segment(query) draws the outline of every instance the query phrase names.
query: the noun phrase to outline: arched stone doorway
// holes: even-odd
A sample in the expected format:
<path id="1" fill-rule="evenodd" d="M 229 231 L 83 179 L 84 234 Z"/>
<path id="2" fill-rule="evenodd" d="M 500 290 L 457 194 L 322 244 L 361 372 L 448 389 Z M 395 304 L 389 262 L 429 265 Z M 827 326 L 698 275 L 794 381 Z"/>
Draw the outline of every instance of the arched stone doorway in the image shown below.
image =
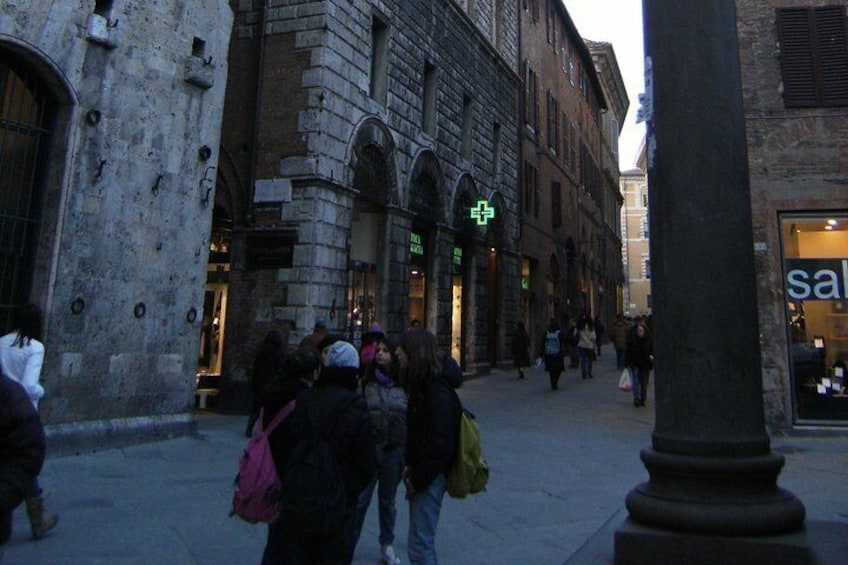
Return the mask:
<path id="1" fill-rule="evenodd" d="M 436 157 L 431 151 L 425 151 L 417 157 L 411 171 L 409 191 L 409 209 L 413 216 L 410 237 L 410 258 L 408 271 L 409 283 L 409 300 L 406 324 L 411 325 L 417 321 L 424 327 L 432 327 L 431 322 L 436 319 L 438 312 L 438 286 L 436 282 L 436 265 L 438 258 L 436 232 L 438 225 L 444 222 L 443 191 L 443 177 Z"/>
<path id="2" fill-rule="evenodd" d="M 388 315 L 386 275 L 391 254 L 383 252 L 388 244 L 387 205 L 397 203 L 394 157 L 394 145 L 390 135 L 381 122 L 371 119 L 363 123 L 356 134 L 351 155 L 352 184 L 355 194 L 353 205 L 349 242 L 347 302 L 345 327 L 349 338 L 356 347 L 360 347 L 362 335 L 375 321 L 385 326 Z"/>
<path id="3" fill-rule="evenodd" d="M 23 303 L 31 301 L 44 305 L 50 301 L 50 282 L 55 260 L 53 250 L 62 200 L 61 196 L 65 169 L 65 157 L 70 145 L 61 141 L 66 139 L 74 100 L 64 81 L 46 59 L 20 45 L 0 42 L 0 249 L 0 324 L 8 328 L 10 310 Z M 90 115 L 85 120 L 97 120 L 99 116 Z"/>
<path id="4" fill-rule="evenodd" d="M 469 359 L 477 358 L 471 346 L 474 342 L 473 330 L 474 326 L 475 294 L 473 290 L 476 243 L 475 239 L 477 232 L 476 224 L 469 215 L 478 198 L 477 188 L 470 176 L 465 175 L 460 179 L 456 191 L 452 209 L 452 225 L 456 233 L 452 257 L 452 290 L 451 353 L 465 370 Z"/>

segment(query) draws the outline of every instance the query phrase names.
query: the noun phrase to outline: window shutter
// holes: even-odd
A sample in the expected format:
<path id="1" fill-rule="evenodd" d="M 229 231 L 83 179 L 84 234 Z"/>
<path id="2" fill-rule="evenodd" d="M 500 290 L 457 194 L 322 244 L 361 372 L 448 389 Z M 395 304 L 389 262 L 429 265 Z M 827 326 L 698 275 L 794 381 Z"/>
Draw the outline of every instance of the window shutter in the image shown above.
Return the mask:
<path id="1" fill-rule="evenodd" d="M 784 102 L 787 107 L 848 106 L 848 34 L 846 30 L 845 8 L 841 6 L 826 6 L 818 8 L 781 8 L 776 11 L 778 35 L 780 43 L 784 93 Z"/>
<path id="2" fill-rule="evenodd" d="M 839 106 L 848 105 L 848 37 L 846 37 L 846 26 L 845 9 L 840 6 L 827 6 L 814 10 L 814 19 L 816 34 L 816 45 L 819 55 L 821 67 L 821 93 L 823 106 Z"/>
<path id="3" fill-rule="evenodd" d="M 561 186 L 559 182 L 551 182 L 551 202 L 552 222 L 552 226 L 556 228 L 562 226 L 562 209 Z"/>

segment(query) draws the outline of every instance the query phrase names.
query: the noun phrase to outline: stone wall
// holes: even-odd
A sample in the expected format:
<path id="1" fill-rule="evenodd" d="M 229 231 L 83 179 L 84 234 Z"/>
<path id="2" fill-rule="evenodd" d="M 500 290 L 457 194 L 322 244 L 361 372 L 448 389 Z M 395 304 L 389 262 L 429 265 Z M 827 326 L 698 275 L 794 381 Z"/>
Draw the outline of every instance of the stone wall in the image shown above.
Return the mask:
<path id="1" fill-rule="evenodd" d="M 114 436 L 123 428 L 154 427 L 160 419 L 191 423 L 185 417 L 192 407 L 212 208 L 210 202 L 216 174 L 232 12 L 223 0 L 119 1 L 105 13 L 94 14 L 95 2 L 38 2 L 7 0 L 0 9 L 0 46 L 34 69 L 51 90 L 57 114 L 47 157 L 41 236 L 32 299 L 44 307 L 46 358 L 43 374 L 47 393 L 40 407 L 47 424 L 73 424 L 74 435 L 88 422 Z"/>
<path id="2" fill-rule="evenodd" d="M 295 344 L 311 330 L 315 317 L 325 317 L 332 331 L 344 331 L 349 243 L 354 202 L 361 196 L 351 189 L 359 145 L 365 139 L 378 140 L 389 157 L 389 187 L 384 234 L 388 259 L 381 277 L 386 315 L 383 328 L 392 333 L 405 329 L 401 313 L 408 298 L 408 240 L 412 222 L 408 192 L 417 158 L 432 152 L 439 164 L 443 223 L 450 224 L 453 198 L 461 175 L 472 175 L 481 196 L 501 195 L 506 205 L 506 249 L 516 247 L 517 124 L 515 114 L 518 78 L 516 73 L 517 29 L 515 0 L 504 2 L 498 52 L 490 40 L 496 11 L 492 2 L 479 2 L 473 20 L 453 2 L 438 0 L 427 2 L 290 2 L 262 11 L 257 2 L 238 2 L 232 52 L 254 56 L 232 60 L 244 82 L 231 82 L 225 119 L 228 124 L 231 113 L 247 118 L 247 90 L 260 85 L 253 170 L 247 159 L 241 159 L 237 177 L 264 182 L 289 181 L 292 190 L 273 201 L 257 202 L 246 185 L 235 196 L 249 212 L 233 219 L 242 231 L 293 229 L 297 234 L 292 266 L 269 273 L 234 272 L 230 290 L 243 307 L 228 322 L 240 339 L 227 345 L 224 372 L 238 380 L 251 360 L 251 350 L 267 324 L 256 323 L 274 301 L 272 324 L 291 327 L 290 344 Z M 378 18 L 390 31 L 386 105 L 369 97 L 372 18 Z M 422 80 L 425 61 L 440 68 L 437 131 L 433 138 L 421 132 Z M 475 100 L 473 156 L 468 161 L 459 155 L 463 96 Z M 241 144 L 251 143 L 244 131 L 224 129 L 222 153 L 239 153 Z M 499 169 L 493 165 L 494 122 L 500 123 L 502 149 Z M 440 304 L 432 326 L 439 334 L 446 329 L 445 304 Z M 437 296 L 450 297 L 448 277 L 434 276 Z M 504 292 L 503 310 L 515 309 L 517 296 Z M 518 289 L 517 269 L 504 269 L 512 279 L 507 287 Z M 258 78 L 249 78 L 249 69 L 257 69 L 262 62 Z M 234 271 L 240 268 L 239 258 L 233 257 Z"/>

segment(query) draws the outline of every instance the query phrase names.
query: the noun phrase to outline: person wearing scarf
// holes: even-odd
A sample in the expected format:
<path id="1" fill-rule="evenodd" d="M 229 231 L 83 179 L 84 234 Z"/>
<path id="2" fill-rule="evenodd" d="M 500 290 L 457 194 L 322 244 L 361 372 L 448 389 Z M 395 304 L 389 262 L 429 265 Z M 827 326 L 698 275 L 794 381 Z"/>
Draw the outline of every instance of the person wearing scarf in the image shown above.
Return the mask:
<path id="1" fill-rule="evenodd" d="M 407 395 L 398 383 L 398 368 L 394 352 L 396 347 L 394 343 L 382 335 L 375 343 L 373 358 L 367 367 L 361 385 L 361 390 L 370 411 L 378 462 L 377 471 L 359 498 L 355 535 L 358 540 L 375 487 L 379 484 L 378 494 L 381 558 L 383 563 L 393 565 L 400 563 L 393 548 L 396 513 L 395 499 L 405 462 Z"/>

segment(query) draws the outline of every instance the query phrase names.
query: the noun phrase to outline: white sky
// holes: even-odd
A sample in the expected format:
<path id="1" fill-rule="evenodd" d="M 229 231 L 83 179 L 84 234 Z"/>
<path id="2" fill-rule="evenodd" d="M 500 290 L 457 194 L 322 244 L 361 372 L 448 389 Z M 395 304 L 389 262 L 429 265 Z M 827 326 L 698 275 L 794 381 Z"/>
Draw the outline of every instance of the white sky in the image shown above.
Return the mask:
<path id="1" fill-rule="evenodd" d="M 644 90 L 644 68 L 642 18 L 642 0 L 562 0 L 582 37 L 589 40 L 608 42 L 612 44 L 630 103 L 619 142 L 619 166 L 622 171 L 634 168 L 638 149 L 645 131 L 644 123 L 636 124 L 636 117 L 639 106 L 638 97 Z"/>

